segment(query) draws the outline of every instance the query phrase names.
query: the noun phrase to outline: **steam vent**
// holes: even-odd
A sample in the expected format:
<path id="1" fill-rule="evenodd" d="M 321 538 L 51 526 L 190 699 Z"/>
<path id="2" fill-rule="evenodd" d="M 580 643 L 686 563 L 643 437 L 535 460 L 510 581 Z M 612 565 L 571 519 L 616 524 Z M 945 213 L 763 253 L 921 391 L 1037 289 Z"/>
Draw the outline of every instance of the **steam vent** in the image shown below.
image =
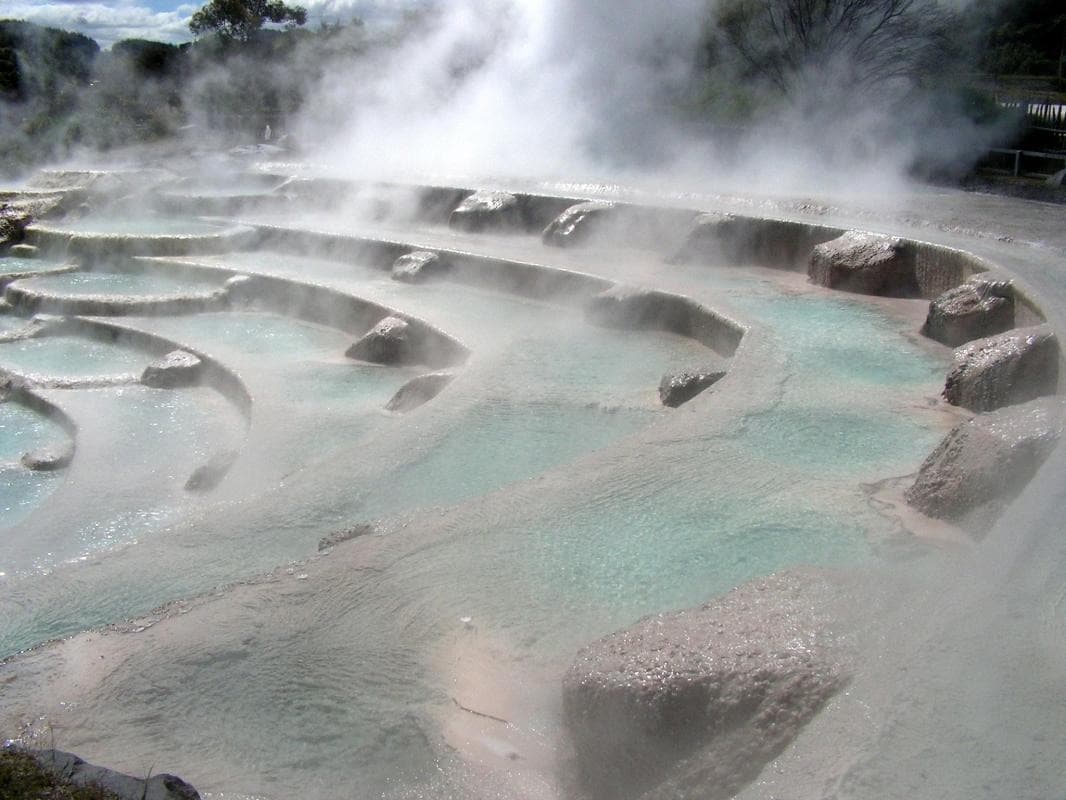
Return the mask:
<path id="1" fill-rule="evenodd" d="M 39 760 L 153 797 L 308 799 L 429 797 L 606 800 L 1054 797 L 1066 786 L 1062 694 L 1063 475 L 1060 335 L 1066 320 L 1066 228 L 1061 207 L 950 191 L 826 203 L 592 184 L 349 180 L 305 164 L 262 162 L 263 150 L 109 170 L 42 170 L 2 195 L 8 219 L 0 252 L 0 432 L 4 544 L 0 575 L 0 730 Z"/>

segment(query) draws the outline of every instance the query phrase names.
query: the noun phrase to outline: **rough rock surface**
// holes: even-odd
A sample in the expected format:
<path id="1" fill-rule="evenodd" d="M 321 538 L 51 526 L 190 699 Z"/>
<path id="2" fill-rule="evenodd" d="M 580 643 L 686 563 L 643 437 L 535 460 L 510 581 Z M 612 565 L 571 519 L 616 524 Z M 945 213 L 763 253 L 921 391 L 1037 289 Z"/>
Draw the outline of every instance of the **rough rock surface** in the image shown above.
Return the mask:
<path id="1" fill-rule="evenodd" d="M 3 205 L 0 209 L 0 252 L 12 245 L 16 245 L 22 242 L 25 229 L 32 219 L 29 215 Z"/>
<path id="2" fill-rule="evenodd" d="M 672 263 L 685 263 L 702 258 L 712 253 L 731 261 L 743 258 L 745 241 L 753 236 L 750 221 L 722 212 L 704 212 L 696 216 L 691 223 L 683 242 L 676 252 L 667 260 Z"/>
<path id="3" fill-rule="evenodd" d="M 17 244 L 12 246 L 9 251 L 11 256 L 22 258 L 33 258 L 37 256 L 38 252 L 38 247 L 23 243 L 21 244 Z"/>
<path id="4" fill-rule="evenodd" d="M 449 219 L 449 227 L 470 232 L 477 232 L 485 230 L 521 230 L 524 222 L 522 209 L 518 200 L 514 195 L 503 192 L 481 190 L 474 193 L 462 201 L 451 213 Z"/>
<path id="5" fill-rule="evenodd" d="M 943 293 L 931 302 L 926 320 L 921 330 L 923 335 L 952 347 L 956 347 L 974 339 L 986 337 L 1009 330 L 1014 324 L 1014 299 L 1010 282 L 974 280 L 960 285 Z"/>
<path id="6" fill-rule="evenodd" d="M 601 227 L 615 207 L 614 203 L 603 201 L 589 201 L 576 204 L 568 208 L 550 223 L 542 232 L 542 240 L 545 245 L 560 247 L 574 246 L 585 242 Z"/>
<path id="7" fill-rule="evenodd" d="M 627 629 L 598 640 L 582 650 L 563 679 L 564 718 L 574 743 L 580 780 L 591 797 L 599 799 L 697 797 L 712 800 L 731 797 L 776 756 L 847 679 L 841 652 L 829 631 L 827 608 L 834 591 L 825 573 L 805 569 L 753 581 L 702 607 L 647 617 Z"/>
<path id="8" fill-rule="evenodd" d="M 583 310 L 586 320 L 593 324 L 615 328 L 639 328 L 647 325 L 660 316 L 662 301 L 653 290 L 619 284 L 590 298 L 586 303 Z"/>
<path id="9" fill-rule="evenodd" d="M 447 372 L 434 372 L 418 376 L 405 383 L 394 395 L 385 406 L 386 410 L 398 412 L 407 412 L 422 405 L 437 396 L 455 377 L 453 373 Z"/>
<path id="10" fill-rule="evenodd" d="M 956 349 L 952 368 L 947 377 L 943 395 L 949 403 L 976 411 L 988 411 L 1054 393 L 1057 387 L 1059 350 L 1056 335 L 1047 325 L 1012 330 L 1002 334 L 973 341 Z"/>
<path id="11" fill-rule="evenodd" d="M 883 235 L 854 231 L 850 231 L 836 239 L 814 246 L 808 264 L 808 274 L 811 281 L 821 286 L 864 294 L 894 296 L 918 294 L 913 259 L 907 256 L 902 239 Z"/>
<path id="12" fill-rule="evenodd" d="M 346 356 L 353 359 L 388 365 L 404 363 L 411 360 L 411 336 L 409 323 L 397 317 L 388 316 L 377 323 L 370 331 L 348 348 Z"/>
<path id="13" fill-rule="evenodd" d="M 709 366 L 683 370 L 664 375 L 659 386 L 659 394 L 660 400 L 664 406 L 675 408 L 687 402 L 715 383 L 727 374 L 721 367 Z"/>
<path id="14" fill-rule="evenodd" d="M 394 263 L 391 269 L 391 279 L 408 283 L 421 283 L 434 276 L 439 275 L 447 271 L 449 265 L 438 254 L 430 251 L 414 251 L 398 258 Z"/>
<path id="15" fill-rule="evenodd" d="M 31 753 L 43 768 L 54 771 L 59 778 L 81 786 L 98 786 L 126 800 L 200 800 L 200 796 L 196 789 L 180 778 L 169 774 L 154 775 L 146 780 L 126 775 L 106 768 L 92 765 L 73 754 L 55 750 L 42 750 Z"/>
<path id="16" fill-rule="evenodd" d="M 142 373 L 141 382 L 147 386 L 157 388 L 173 388 L 189 386 L 197 383 L 200 379 L 203 365 L 201 359 L 192 353 L 182 350 L 176 350 L 167 354 L 162 358 L 148 365 Z"/>
<path id="17" fill-rule="evenodd" d="M 55 471 L 67 467 L 73 458 L 73 447 L 58 445 L 53 447 L 27 452 L 21 457 L 20 462 L 26 468 L 33 471 Z"/>
<path id="18" fill-rule="evenodd" d="M 1002 508 L 1018 494 L 1050 453 L 1061 435 L 1066 407 L 1060 398 L 1042 398 L 979 415 L 954 427 L 923 462 L 915 482 L 905 493 L 908 503 L 929 516 L 958 521 L 968 518 L 978 523 L 978 529 L 991 522 Z"/>
<path id="19" fill-rule="evenodd" d="M 234 450 L 225 450 L 212 455 L 206 463 L 196 468 L 187 480 L 184 489 L 188 491 L 206 492 L 215 488 L 226 475 L 240 454 Z"/>

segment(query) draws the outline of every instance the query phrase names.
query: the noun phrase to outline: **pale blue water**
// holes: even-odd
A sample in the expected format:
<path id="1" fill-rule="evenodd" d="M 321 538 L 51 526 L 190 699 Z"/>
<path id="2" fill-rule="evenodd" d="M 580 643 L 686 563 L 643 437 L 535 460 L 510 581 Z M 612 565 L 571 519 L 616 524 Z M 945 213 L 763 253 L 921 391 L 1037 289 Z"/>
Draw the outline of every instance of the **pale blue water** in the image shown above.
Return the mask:
<path id="1" fill-rule="evenodd" d="M 204 293 L 220 288 L 221 281 L 213 282 L 202 280 L 176 278 L 155 274 L 92 272 L 73 272 L 56 275 L 36 277 L 20 281 L 20 285 L 33 290 L 64 297 L 111 295 L 134 296 L 180 295 Z"/>
<path id="2" fill-rule="evenodd" d="M 79 378 L 139 374 L 152 359 L 150 356 L 132 349 L 80 337 L 63 335 L 59 336 L 48 336 L 0 343 L 0 366 L 20 374 L 57 378 Z"/>
<path id="3" fill-rule="evenodd" d="M 220 233 L 225 227 L 221 225 L 197 220 L 166 217 L 147 216 L 141 217 L 94 217 L 90 216 L 80 219 L 64 220 L 53 225 L 43 226 L 53 230 L 82 234 L 148 236 L 194 236 Z"/>
<path id="4" fill-rule="evenodd" d="M 50 495 L 63 479 L 62 472 L 37 472 L 26 469 L 19 462 L 23 454 L 41 449 L 65 446 L 68 436 L 57 424 L 29 409 L 12 402 L 0 402 L 0 529 L 7 528 L 19 522 Z"/>
<path id="5" fill-rule="evenodd" d="M 25 258 L 8 256 L 0 258 L 0 276 L 51 272 L 64 267 L 61 263 L 38 258 Z"/>

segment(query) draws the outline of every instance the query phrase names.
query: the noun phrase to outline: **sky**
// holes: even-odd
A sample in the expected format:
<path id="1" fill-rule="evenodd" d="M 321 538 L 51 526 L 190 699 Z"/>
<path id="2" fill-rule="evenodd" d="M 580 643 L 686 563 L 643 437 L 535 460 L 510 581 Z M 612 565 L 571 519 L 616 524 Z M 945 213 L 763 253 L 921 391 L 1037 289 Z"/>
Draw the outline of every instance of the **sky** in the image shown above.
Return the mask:
<path id="1" fill-rule="evenodd" d="M 175 43 L 191 40 L 187 22 L 196 9 L 206 1 L 190 2 L 183 0 L 17 0 L 0 0 L 0 18 L 27 20 L 42 25 L 80 32 L 95 39 L 105 49 L 117 41 L 128 38 L 138 38 Z M 343 22 L 357 16 L 369 22 L 380 19 L 389 19 L 411 4 L 410 0 L 289 0 L 292 5 L 303 5 L 309 11 L 309 24 Z"/>

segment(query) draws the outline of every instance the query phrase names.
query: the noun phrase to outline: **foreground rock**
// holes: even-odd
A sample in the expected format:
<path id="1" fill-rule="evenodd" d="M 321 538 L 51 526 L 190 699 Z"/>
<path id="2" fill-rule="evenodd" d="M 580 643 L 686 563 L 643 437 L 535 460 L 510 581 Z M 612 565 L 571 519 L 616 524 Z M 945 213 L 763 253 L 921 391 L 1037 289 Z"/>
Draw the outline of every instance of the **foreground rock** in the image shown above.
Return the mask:
<path id="1" fill-rule="evenodd" d="M 1013 290 L 1009 282 L 977 280 L 965 283 L 947 291 L 931 301 L 926 320 L 921 330 L 923 335 L 952 347 L 956 347 L 974 339 L 986 337 L 1009 330 L 1014 324 L 1014 305 Z"/>
<path id="2" fill-rule="evenodd" d="M 399 257 L 394 263 L 391 269 L 391 278 L 400 282 L 413 283 L 422 283 L 430 278 L 441 274 L 447 271 L 448 265 L 438 254 L 430 251 L 415 251 Z"/>
<path id="3" fill-rule="evenodd" d="M 199 357 L 187 351 L 181 350 L 176 350 L 167 354 L 162 358 L 148 365 L 142 373 L 141 381 L 144 385 L 155 388 L 172 388 L 185 387 L 197 384 L 201 378 L 203 363 Z"/>
<path id="4" fill-rule="evenodd" d="M 462 201 L 451 213 L 449 219 L 449 227 L 469 232 L 478 232 L 488 230 L 521 230 L 525 225 L 521 206 L 517 197 L 509 193 L 483 190 L 474 193 Z"/>
<path id="5" fill-rule="evenodd" d="M 565 676 L 563 687 L 564 717 L 574 743 L 580 779 L 592 798 L 728 798 L 754 779 L 846 681 L 844 665 L 827 629 L 823 603 L 832 590 L 824 573 L 799 570 L 746 584 L 700 608 L 648 617 L 583 649 Z"/>
<path id="6" fill-rule="evenodd" d="M 449 372 L 435 372 L 421 375 L 411 379 L 400 388 L 385 406 L 386 410 L 403 413 L 417 408 L 435 397 L 455 378 L 454 374 Z"/>
<path id="7" fill-rule="evenodd" d="M 943 395 L 949 403 L 975 411 L 988 411 L 1055 393 L 1058 380 L 1059 347 L 1054 332 L 1045 325 L 1012 330 L 995 336 L 977 340 L 956 349 L 954 355 L 953 366 L 947 377 Z"/>
<path id="8" fill-rule="evenodd" d="M 56 471 L 67 467 L 73 459 L 74 449 L 72 445 L 55 445 L 55 446 L 27 452 L 22 455 L 20 462 L 28 470 L 41 472 Z"/>
<path id="9" fill-rule="evenodd" d="M 388 365 L 406 363 L 412 359 L 412 337 L 409 324 L 405 320 L 389 315 L 377 323 L 370 331 L 348 348 L 346 356 L 353 359 Z"/>
<path id="10" fill-rule="evenodd" d="M 894 296 L 917 295 L 918 290 L 913 261 L 907 254 L 902 239 L 883 235 L 854 231 L 850 231 L 836 239 L 814 246 L 808 264 L 808 274 L 811 281 L 820 286 L 871 295 Z"/>
<path id="11" fill-rule="evenodd" d="M 200 800 L 200 796 L 196 789 L 177 776 L 166 774 L 153 775 L 146 780 L 130 776 L 102 767 L 92 765 L 73 754 L 55 750 L 43 750 L 30 753 L 43 768 L 50 771 L 58 779 L 83 787 L 99 787 L 125 800 Z"/>
<path id="12" fill-rule="evenodd" d="M 979 533 L 983 531 L 1007 504 L 1018 495 L 1050 453 L 1062 434 L 1065 406 L 1060 398 L 1043 398 L 980 415 L 958 425 L 949 432 L 922 464 L 915 483 L 904 493 L 908 503 L 928 516 L 960 522 L 970 521 Z"/>
<path id="13" fill-rule="evenodd" d="M 541 234 L 543 243 L 550 246 L 563 247 L 575 246 L 587 242 L 607 221 L 615 205 L 604 201 L 590 201 L 576 204 L 568 208 L 548 225 Z"/>
<path id="14" fill-rule="evenodd" d="M 669 373 L 663 376 L 659 386 L 659 397 L 663 405 L 669 407 L 678 407 L 693 398 L 725 376 L 726 371 L 718 367 L 705 367 Z"/>

